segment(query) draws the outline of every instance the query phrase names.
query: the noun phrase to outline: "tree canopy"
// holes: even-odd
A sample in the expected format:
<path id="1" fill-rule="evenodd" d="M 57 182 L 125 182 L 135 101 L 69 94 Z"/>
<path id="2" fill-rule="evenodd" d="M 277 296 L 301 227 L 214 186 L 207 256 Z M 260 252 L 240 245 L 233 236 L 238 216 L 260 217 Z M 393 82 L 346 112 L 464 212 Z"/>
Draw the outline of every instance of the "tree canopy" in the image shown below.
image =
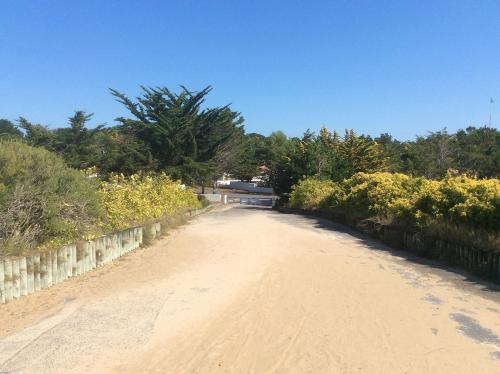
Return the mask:
<path id="1" fill-rule="evenodd" d="M 182 85 L 177 93 L 165 87 L 143 87 L 140 95 L 132 99 L 117 90 L 111 89 L 111 93 L 128 111 L 130 115 L 117 118 L 115 125 L 93 124 L 93 114 L 76 110 L 69 118 L 66 126 L 55 128 L 33 123 L 20 116 L 17 125 L 6 119 L 0 120 L 0 138 L 21 138 L 29 144 L 45 148 L 61 156 L 70 167 L 77 168 L 95 167 L 103 177 L 115 173 L 131 174 L 139 172 L 165 172 L 189 185 L 209 185 L 225 173 L 242 180 L 249 180 L 259 174 L 266 174 L 265 181 L 281 194 L 288 193 L 292 185 L 306 177 L 314 177 L 323 180 L 341 181 L 359 172 L 372 172 L 387 171 L 438 179 L 445 177 L 447 173 L 458 174 L 464 173 L 472 177 L 483 178 L 500 177 L 500 131 L 492 127 L 469 127 L 451 134 L 445 129 L 418 136 L 415 140 L 399 141 L 386 132 L 375 138 L 347 129 L 341 134 L 323 127 L 317 134 L 308 130 L 300 137 L 289 137 L 282 132 L 274 132 L 267 136 L 256 133 L 245 133 L 242 115 L 229 105 L 210 107 L 206 106 L 206 99 L 212 90 L 210 86 L 198 91 L 191 91 Z"/>
<path id="2" fill-rule="evenodd" d="M 206 95 L 213 89 L 209 86 L 200 91 L 190 91 L 183 86 L 180 93 L 175 93 L 164 87 L 150 88 L 142 87 L 143 95 L 132 100 L 117 90 L 112 89 L 111 93 L 129 110 L 133 118 L 117 118 L 124 130 L 133 134 L 145 144 L 158 164 L 158 168 L 184 180 L 189 183 L 195 182 L 203 185 L 221 173 L 216 160 L 218 155 L 224 150 L 226 145 L 243 134 L 242 124 L 244 120 L 240 113 L 231 110 L 229 105 L 212 108 L 202 108 Z"/>

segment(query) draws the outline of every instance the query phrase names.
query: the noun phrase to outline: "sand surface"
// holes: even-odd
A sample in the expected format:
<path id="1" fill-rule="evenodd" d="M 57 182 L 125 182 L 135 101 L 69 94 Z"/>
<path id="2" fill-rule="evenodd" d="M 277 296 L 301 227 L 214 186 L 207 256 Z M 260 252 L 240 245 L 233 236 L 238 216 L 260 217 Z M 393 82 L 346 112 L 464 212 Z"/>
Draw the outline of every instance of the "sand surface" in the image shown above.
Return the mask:
<path id="1" fill-rule="evenodd" d="M 459 373 L 500 373 L 500 292 L 492 286 L 453 272 L 400 251 L 395 251 L 322 220 L 278 213 L 267 209 L 240 206 L 205 214 L 144 250 L 139 250 L 95 271 L 25 298 L 0 306 L 0 373 Z"/>

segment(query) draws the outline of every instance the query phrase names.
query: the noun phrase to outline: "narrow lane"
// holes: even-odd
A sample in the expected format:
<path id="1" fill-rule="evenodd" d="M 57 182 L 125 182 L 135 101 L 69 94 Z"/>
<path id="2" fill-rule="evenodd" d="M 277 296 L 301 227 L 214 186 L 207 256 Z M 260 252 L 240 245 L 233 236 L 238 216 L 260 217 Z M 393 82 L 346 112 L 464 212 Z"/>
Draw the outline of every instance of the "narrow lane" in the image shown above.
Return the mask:
<path id="1" fill-rule="evenodd" d="M 51 289 L 0 307 L 0 372 L 44 373 L 123 372 L 192 373 L 472 373 L 500 373 L 500 292 L 399 252 L 392 252 L 375 242 L 355 236 L 323 220 L 280 214 L 265 208 L 235 207 L 203 216 L 147 249 L 138 251 L 113 264 L 83 277 L 72 279 Z"/>

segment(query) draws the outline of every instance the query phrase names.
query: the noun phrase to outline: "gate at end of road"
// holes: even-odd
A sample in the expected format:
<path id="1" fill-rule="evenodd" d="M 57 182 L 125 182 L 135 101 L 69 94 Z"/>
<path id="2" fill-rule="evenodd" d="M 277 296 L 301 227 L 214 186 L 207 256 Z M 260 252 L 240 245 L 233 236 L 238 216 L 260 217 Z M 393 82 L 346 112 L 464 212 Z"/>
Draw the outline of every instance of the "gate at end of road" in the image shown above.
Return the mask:
<path id="1" fill-rule="evenodd" d="M 274 197 L 266 198 L 243 197 L 242 197 L 240 199 L 240 204 L 243 205 L 264 206 L 270 206 L 270 207 L 274 206 L 275 199 Z"/>

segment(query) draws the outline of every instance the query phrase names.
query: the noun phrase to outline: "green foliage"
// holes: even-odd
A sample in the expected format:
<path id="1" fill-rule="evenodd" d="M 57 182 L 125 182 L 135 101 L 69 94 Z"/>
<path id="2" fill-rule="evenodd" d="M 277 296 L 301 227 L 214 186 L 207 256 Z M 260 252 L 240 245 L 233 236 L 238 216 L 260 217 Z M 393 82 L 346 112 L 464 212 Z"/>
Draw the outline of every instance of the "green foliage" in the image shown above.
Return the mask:
<path id="1" fill-rule="evenodd" d="M 173 93 L 167 87 L 149 88 L 143 87 L 143 96 L 138 98 L 135 102 L 116 90 L 111 90 L 112 94 L 134 115 L 134 119 L 120 118 L 116 119 L 122 123 L 122 129 L 131 132 L 147 146 L 153 157 L 157 161 L 159 170 L 165 171 L 189 184 L 197 183 L 202 185 L 222 174 L 223 170 L 218 169 L 218 157 L 227 144 L 235 137 L 241 136 L 243 119 L 239 113 L 230 110 L 229 106 L 201 109 L 207 95 L 211 90 L 210 86 L 198 92 L 190 92 L 184 86 L 179 94 Z"/>
<path id="2" fill-rule="evenodd" d="M 336 143 L 334 143 L 334 148 L 337 152 L 341 160 L 343 160 L 347 169 L 346 175 L 352 175 L 358 172 L 364 172 L 371 173 L 379 171 L 386 170 L 386 156 L 381 146 L 376 142 L 363 136 L 357 136 L 353 130 L 346 130 L 344 138 Z"/>
<path id="3" fill-rule="evenodd" d="M 69 128 L 60 128 L 52 131 L 53 137 L 50 148 L 64 158 L 69 166 L 75 168 L 85 168 L 94 165 L 97 157 L 95 146 L 95 138 L 99 133 L 104 125 L 99 125 L 92 129 L 86 128 L 87 122 L 92 118 L 93 114 L 87 114 L 82 111 L 76 111 L 74 115 L 68 119 Z"/>
<path id="4" fill-rule="evenodd" d="M 358 215 L 365 218 L 369 216 L 386 216 L 392 213 L 393 204 L 403 198 L 405 198 L 412 189 L 411 178 L 402 174 L 380 173 L 369 174 L 367 173 L 357 173 L 350 178 L 342 182 L 342 186 L 346 193 L 346 198 L 344 202 L 345 208 L 352 212 L 354 212 Z"/>
<path id="5" fill-rule="evenodd" d="M 49 150 L 53 150 L 52 147 L 52 143 L 54 140 L 54 136 L 52 132 L 47 127 L 40 124 L 33 124 L 23 117 L 20 117 L 18 121 L 19 123 L 19 127 L 25 131 L 24 138 L 30 145 L 38 147 L 44 147 Z"/>
<path id="6" fill-rule="evenodd" d="M 484 126 L 479 128 L 469 127 L 465 130 L 459 130 L 454 136 L 454 140 L 455 148 L 453 152 L 455 164 L 451 166 L 464 173 L 481 177 L 500 177 L 500 130 Z"/>
<path id="7" fill-rule="evenodd" d="M 322 128 L 318 135 L 309 131 L 305 132 L 302 138 L 287 138 L 285 147 L 281 146 L 280 157 L 274 159 L 271 164 L 271 182 L 277 193 L 285 196 L 300 179 L 311 177 L 322 179 L 328 179 L 339 182 L 350 177 L 359 172 L 371 173 L 383 171 L 398 172 L 417 177 L 421 176 L 431 179 L 443 179 L 449 171 L 452 175 L 466 174 L 470 177 L 500 177 L 500 133 L 497 129 L 486 127 L 477 128 L 471 127 L 451 135 L 445 130 L 433 132 L 426 136 L 420 136 L 414 141 L 400 142 L 388 134 L 383 134 L 373 140 L 368 136 L 356 135 L 353 130 L 346 130 L 342 138 L 337 132 Z M 426 203 L 424 197 L 421 203 Z"/>
<path id="8" fill-rule="evenodd" d="M 41 146 L 63 157 L 67 164 L 74 168 L 85 168 L 96 166 L 101 175 L 107 175 L 111 173 L 121 172 L 127 174 L 132 174 L 139 171 L 152 170 L 156 167 L 151 155 L 145 144 L 128 131 L 115 128 L 106 129 L 102 124 L 90 129 L 86 127 L 93 115 L 78 110 L 69 120 L 69 127 L 53 129 L 37 124 L 33 124 L 24 118 L 19 119 L 20 126 L 25 132 L 25 140 L 33 146 Z"/>
<path id="9" fill-rule="evenodd" d="M 485 247 L 498 249 L 491 243 L 497 243 L 500 229 L 500 180 L 496 179 L 479 180 L 464 175 L 455 177 L 449 175 L 441 181 L 428 180 L 422 177 L 413 177 L 396 173 L 358 173 L 338 184 L 312 179 L 304 179 L 294 186 L 290 195 L 289 206 L 304 209 L 328 208 L 345 213 L 352 219 L 357 220 L 368 218 L 376 218 L 427 231 L 439 233 L 464 231 L 463 235 L 469 238 L 468 242 L 481 242 Z"/>
<path id="10" fill-rule="evenodd" d="M 344 198 L 342 189 L 340 188 L 338 184 L 327 180 L 321 180 L 310 178 L 299 181 L 296 185 L 294 185 L 290 194 L 289 205 L 290 207 L 306 209 L 311 209 L 323 207 L 334 207 L 341 203 Z"/>
<path id="11" fill-rule="evenodd" d="M 4 119 L 0 119 L 0 139 L 18 139 L 22 138 L 23 134 L 22 133 L 11 121 Z"/>
<path id="12" fill-rule="evenodd" d="M 258 174 L 258 167 L 264 165 L 269 164 L 270 160 L 270 154 L 269 156 L 270 149 L 268 140 L 265 136 L 258 134 L 247 134 L 243 136 L 238 145 L 238 152 L 235 163 L 230 170 L 232 177 L 245 181 L 249 181 Z"/>
<path id="13" fill-rule="evenodd" d="M 83 173 L 67 167 L 61 158 L 43 149 L 33 147 L 18 141 L 0 141 L 0 247 L 3 253 L 15 254 L 55 240 L 66 241 L 81 237 L 90 232 L 102 216 L 103 212 L 97 191 L 96 181 L 89 178 Z"/>
<path id="14" fill-rule="evenodd" d="M 356 220 L 374 216 L 440 235 L 464 236 L 473 243 L 495 243 L 500 228 L 498 179 L 485 180 L 475 178 L 500 178 L 500 130 L 489 127 L 469 127 L 450 135 L 445 129 L 408 141 L 398 141 L 387 133 L 374 139 L 347 129 L 343 136 L 324 127 L 316 134 L 308 130 L 300 137 L 287 137 L 283 132 L 275 132 L 268 136 L 244 133 L 242 116 L 228 107 L 205 108 L 205 100 L 212 87 L 194 93 L 182 86 L 180 92 L 173 92 L 164 87 L 143 88 L 142 95 L 133 100 L 115 90 L 110 91 L 130 112 L 132 118 L 118 118 L 117 126 L 91 125 L 92 114 L 77 110 L 68 120 L 67 127 L 54 128 L 32 123 L 21 117 L 17 126 L 7 120 L 0 120 L 0 240 L 2 248 L 21 249 L 68 240 L 90 234 L 96 230 L 122 227 L 198 205 L 194 194 L 180 189 L 165 173 L 190 185 L 209 185 L 225 172 L 246 181 L 262 172 L 259 167 L 264 166 L 266 180 L 285 201 L 290 193 L 290 205 L 309 209 L 324 208 L 333 209 Z M 97 193 L 96 181 L 73 169 L 91 169 L 105 181 Z M 26 144 L 52 151 L 58 156 Z M 24 142 L 9 142 L 16 139 Z"/>
<path id="15" fill-rule="evenodd" d="M 212 185 L 213 181 L 225 172 L 247 181 L 259 173 L 258 167 L 265 165 L 268 171 L 266 178 L 277 193 L 285 197 L 300 179 L 311 177 L 339 182 L 359 172 L 369 173 L 386 171 L 441 180 L 449 172 L 454 175 L 465 174 L 472 177 L 500 177 L 500 130 L 489 127 L 469 127 L 450 135 L 445 129 L 408 141 L 398 141 L 387 133 L 373 139 L 369 136 L 356 134 L 353 130 L 346 130 L 342 136 L 323 127 L 318 135 L 308 130 L 300 137 L 290 138 L 278 131 L 268 136 L 244 133 L 242 116 L 228 107 L 204 108 L 204 102 L 212 88 L 208 87 L 198 92 L 191 92 L 183 86 L 177 94 L 164 87 L 150 88 L 143 87 L 142 95 L 133 100 L 115 90 L 110 91 L 130 112 L 132 118 L 118 118 L 119 125 L 112 127 L 88 126 L 93 115 L 78 110 L 69 119 L 68 126 L 54 129 L 19 118 L 19 127 L 24 133 L 6 120 L 0 120 L 0 137 L 23 137 L 30 145 L 41 146 L 62 156 L 68 165 L 77 168 L 97 167 L 98 174 L 105 177 L 113 172 L 128 175 L 143 171 L 154 172 L 162 171 L 190 185 Z"/>
<path id="16" fill-rule="evenodd" d="M 103 182 L 99 191 L 100 198 L 107 214 L 104 224 L 106 229 L 119 229 L 128 227 L 135 224 L 141 224 L 149 220 L 158 219 L 194 208 L 198 208 L 202 206 L 198 200 L 196 194 L 189 190 L 183 189 L 179 183 L 171 180 L 167 175 L 162 173 L 156 176 L 148 175 L 132 175 L 128 177 L 121 175 L 115 175 L 107 182 Z"/>
<path id="17" fill-rule="evenodd" d="M 208 207 L 210 205 L 210 201 L 204 196 L 202 195 L 198 195 L 198 199 L 200 203 L 202 208 Z"/>
<path id="18" fill-rule="evenodd" d="M 271 182 L 277 193 L 282 194 L 289 192 L 293 184 L 297 183 L 301 178 L 312 177 L 323 179 L 328 179 L 339 182 L 359 171 L 372 172 L 385 170 L 387 166 L 387 157 L 380 145 L 367 137 L 356 135 L 353 130 L 346 130 L 344 138 L 340 137 L 336 132 L 330 132 L 327 128 L 322 128 L 318 136 L 307 130 L 301 139 L 296 138 L 288 139 L 287 147 L 282 147 L 281 157 L 274 164 L 272 168 Z"/>
<path id="19" fill-rule="evenodd" d="M 401 142 L 394 139 L 388 134 L 383 134 L 375 139 L 384 149 L 389 158 L 389 167 L 391 171 L 432 178 L 443 178 L 449 170 L 456 174 L 462 173 L 475 177 L 500 177 L 500 130 L 485 126 L 480 128 L 470 127 L 464 130 L 460 130 L 455 134 L 450 134 L 445 130 L 433 132 L 426 136 L 420 136 L 414 141 Z"/>
<path id="20" fill-rule="evenodd" d="M 62 158 L 44 149 L 30 146 L 20 141 L 0 140 L 0 255 L 13 255 L 45 246 L 50 247 L 58 246 L 78 239 L 89 238 L 105 231 L 124 228 L 134 224 L 141 224 L 150 220 L 155 220 L 183 212 L 187 209 L 202 207 L 195 194 L 183 188 L 164 174 L 154 175 L 133 175 L 129 177 L 115 175 L 107 182 L 102 182 L 80 171 L 66 166 Z"/>
<path id="21" fill-rule="evenodd" d="M 153 171 L 157 169 L 157 163 L 153 158 L 149 149 L 141 140 L 137 138 L 131 133 L 115 127 L 107 129 L 103 129 L 96 134 L 92 148 L 91 157 L 82 164 L 96 166 L 100 176 L 106 176 L 115 173 L 122 173 L 126 175 L 130 175 L 138 172 Z"/>
<path id="22" fill-rule="evenodd" d="M 468 225 L 489 230 L 500 230 L 500 183 L 499 179 L 480 180 L 469 178 L 465 176 L 454 177 L 448 176 L 440 182 L 436 192 L 432 195 L 432 203 L 439 208 L 439 214 L 446 220 L 458 225 Z M 431 215 L 433 212 L 423 210 L 423 214 Z"/>

